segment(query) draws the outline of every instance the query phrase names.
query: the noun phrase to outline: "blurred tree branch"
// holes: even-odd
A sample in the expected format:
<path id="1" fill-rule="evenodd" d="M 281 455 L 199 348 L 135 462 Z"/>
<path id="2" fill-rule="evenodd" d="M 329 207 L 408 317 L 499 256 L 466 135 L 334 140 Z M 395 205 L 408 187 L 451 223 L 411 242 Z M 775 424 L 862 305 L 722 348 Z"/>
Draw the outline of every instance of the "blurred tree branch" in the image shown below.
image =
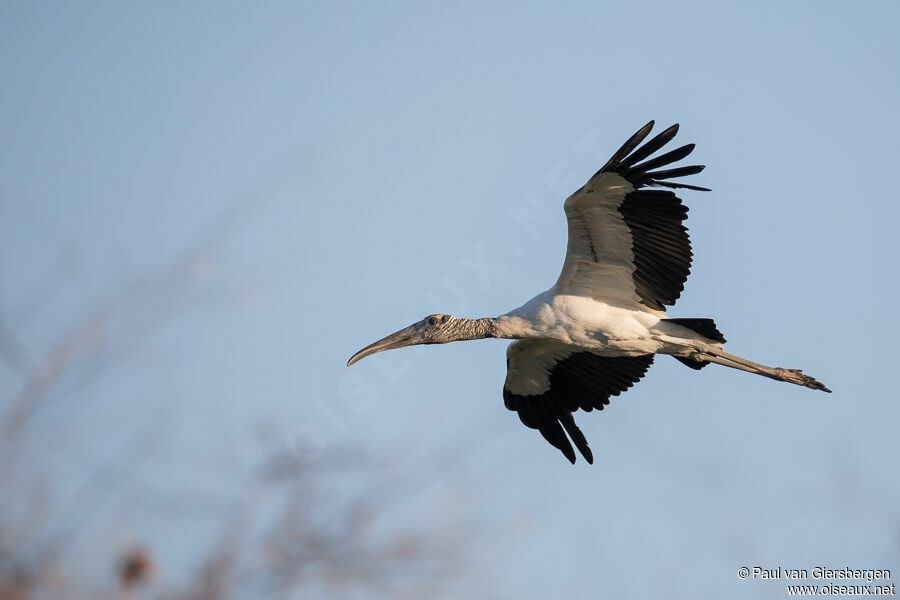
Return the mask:
<path id="1" fill-rule="evenodd" d="M 136 464 L 148 458 L 149 437 L 140 434 L 108 464 L 95 468 L 67 503 L 58 503 L 53 472 L 31 471 L 27 431 L 38 426 L 34 416 L 51 405 L 66 381 L 66 394 L 80 394 L 142 345 L 149 335 L 165 327 L 173 317 L 201 304 L 213 282 L 196 274 L 218 254 L 222 245 L 284 183 L 284 177 L 269 177 L 233 201 L 166 264 L 143 273 L 96 302 L 83 316 L 75 316 L 48 347 L 32 356 L 14 324 L 0 315 L 0 355 L 16 378 L 15 392 L 0 402 L 0 492 L 5 500 L 0 512 L 0 600 L 13 600 L 52 597 L 150 597 L 177 600 L 279 597 L 304 589 L 318 594 L 356 589 L 393 596 L 401 589 L 396 580 L 414 583 L 418 590 L 429 587 L 436 580 L 449 577 L 455 567 L 455 538 L 443 532 L 403 533 L 376 531 L 373 525 L 380 510 L 376 496 L 363 494 L 343 505 L 321 492 L 323 481 L 344 467 L 324 460 L 314 465 L 300 465 L 281 449 L 265 460 L 255 471 L 236 499 L 218 503 L 203 499 L 198 510 L 218 524 L 219 532 L 196 572 L 187 582 L 167 581 L 149 542 L 115 555 L 92 555 L 109 567 L 110 579 L 96 582 L 77 575 L 86 556 L 67 551 L 85 537 L 94 545 L 92 533 L 102 526 L 103 506 L 124 484 L 137 478 Z M 178 513 L 191 505 L 176 494 L 155 494 L 147 488 L 150 501 L 170 512 L 171 527 L 177 527 Z M 378 469 L 364 463 L 353 471 L 353 478 L 378 480 Z M 21 471 L 32 477 L 31 488 L 21 485 Z M 259 504 L 277 504 L 272 511 L 259 511 Z"/>

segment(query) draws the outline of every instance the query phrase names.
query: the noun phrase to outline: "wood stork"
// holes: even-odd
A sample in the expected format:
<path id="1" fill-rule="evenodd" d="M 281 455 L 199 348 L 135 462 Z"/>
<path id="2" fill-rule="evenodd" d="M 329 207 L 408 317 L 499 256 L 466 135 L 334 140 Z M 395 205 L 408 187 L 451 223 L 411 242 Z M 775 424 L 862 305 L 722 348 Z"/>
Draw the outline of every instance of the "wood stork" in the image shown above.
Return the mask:
<path id="1" fill-rule="evenodd" d="M 536 429 L 574 464 L 577 458 L 568 437 L 590 464 L 594 459 L 585 437 L 573 420 L 574 410 L 602 410 L 612 396 L 621 394 L 644 376 L 657 354 L 668 354 L 695 370 L 713 363 L 830 393 L 823 384 L 797 370 L 763 366 L 722 350 L 725 339 L 711 318 L 667 318 L 664 307 L 677 302 L 690 270 L 692 254 L 687 230 L 683 225 L 688 211 L 674 191 L 648 188 L 710 190 L 670 180 L 702 172 L 701 165 L 660 169 L 685 158 L 694 150 L 694 144 L 687 144 L 654 158 L 650 157 L 676 136 L 677 123 L 642 145 L 654 125 L 653 120 L 636 132 L 583 187 L 574 192 L 563 204 L 568 223 L 568 249 L 561 273 L 554 286 L 512 311 L 495 318 L 466 319 L 444 314 L 433 314 L 360 350 L 349 359 L 348 366 L 373 353 L 418 344 L 434 344 L 486 338 L 516 339 L 507 349 L 507 372 L 503 393 L 506 408 L 517 412 L 525 426 Z"/>

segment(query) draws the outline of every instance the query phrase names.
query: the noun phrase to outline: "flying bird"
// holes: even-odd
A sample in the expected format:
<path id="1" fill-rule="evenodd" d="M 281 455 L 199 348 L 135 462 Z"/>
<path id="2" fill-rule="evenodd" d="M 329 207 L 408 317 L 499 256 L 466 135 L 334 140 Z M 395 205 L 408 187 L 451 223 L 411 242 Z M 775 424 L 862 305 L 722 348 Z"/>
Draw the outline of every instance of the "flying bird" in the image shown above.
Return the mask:
<path id="1" fill-rule="evenodd" d="M 555 284 L 520 307 L 498 317 L 470 319 L 443 314 L 433 314 L 360 350 L 349 359 L 347 366 L 378 352 L 407 346 L 489 338 L 515 339 L 507 348 L 507 373 L 503 390 L 504 403 L 527 427 L 536 429 L 573 464 L 577 461 L 570 439 L 589 463 L 594 461 L 587 440 L 574 421 L 573 411 L 601 409 L 644 376 L 657 354 L 668 354 L 692 369 L 701 369 L 712 363 L 827 392 L 826 386 L 799 370 L 765 366 L 724 351 L 725 338 L 710 318 L 667 318 L 665 310 L 678 300 L 690 271 L 692 251 L 685 225 L 688 210 L 673 190 L 711 191 L 675 180 L 702 172 L 704 165 L 667 167 L 687 157 L 695 147 L 691 144 L 651 157 L 674 138 L 679 128 L 677 123 L 641 145 L 653 129 L 653 120 L 636 132 L 583 187 L 574 192 L 564 203 L 568 226 L 568 247 L 562 270 Z"/>

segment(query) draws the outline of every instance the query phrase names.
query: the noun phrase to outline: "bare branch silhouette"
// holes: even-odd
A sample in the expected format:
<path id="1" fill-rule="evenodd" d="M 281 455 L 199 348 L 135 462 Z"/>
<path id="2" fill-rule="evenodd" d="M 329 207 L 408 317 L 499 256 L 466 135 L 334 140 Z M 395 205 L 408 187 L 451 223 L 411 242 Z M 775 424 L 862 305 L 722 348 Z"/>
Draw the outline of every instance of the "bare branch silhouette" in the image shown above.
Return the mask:
<path id="1" fill-rule="evenodd" d="M 393 533 L 378 532 L 373 525 L 381 509 L 379 495 L 364 493 L 338 505 L 320 490 L 323 481 L 333 474 L 348 472 L 339 455 L 312 465 L 301 465 L 280 448 L 253 470 L 249 481 L 235 482 L 241 492 L 234 498 L 154 490 L 139 480 L 139 466 L 151 458 L 163 435 L 153 423 L 141 430 L 106 464 L 98 465 L 62 503 L 58 499 L 51 472 L 30 470 L 29 431 L 40 426 L 34 417 L 61 396 L 85 396 L 88 389 L 101 383 L 103 376 L 142 347 L 150 335 L 170 325 L 176 317 L 203 305 L 222 290 L 214 288 L 218 280 L 197 276 L 205 264 L 217 261 L 222 246 L 239 226 L 243 226 L 286 179 L 285 172 L 267 177 L 231 202 L 169 262 L 136 275 L 125 285 L 114 287 L 59 332 L 54 342 L 32 356 L 15 331 L 15 324 L 0 314 L 0 356 L 17 379 L 18 392 L 0 402 L 0 492 L 14 509 L 0 511 L 0 600 L 28 599 L 62 594 L 66 597 L 150 597 L 183 600 L 282 596 L 298 590 L 362 589 L 387 596 L 398 589 L 395 580 L 418 580 L 422 590 L 437 578 L 449 578 L 456 568 L 454 538 L 441 531 Z M 152 511 L 176 528 L 183 517 L 209 519 L 219 530 L 188 582 L 168 578 L 162 559 L 149 541 L 133 544 L 114 555 L 91 557 L 108 566 L 109 579 L 100 581 L 78 575 L 85 558 L 72 550 L 108 525 L 109 507 L 130 500 L 129 510 Z M 372 482 L 365 490 L 376 490 L 383 475 L 377 464 L 356 460 L 352 477 Z M 29 296 L 45 294 L 54 286 L 53 278 L 43 278 Z M 146 490 L 127 498 L 118 492 L 127 486 Z"/>

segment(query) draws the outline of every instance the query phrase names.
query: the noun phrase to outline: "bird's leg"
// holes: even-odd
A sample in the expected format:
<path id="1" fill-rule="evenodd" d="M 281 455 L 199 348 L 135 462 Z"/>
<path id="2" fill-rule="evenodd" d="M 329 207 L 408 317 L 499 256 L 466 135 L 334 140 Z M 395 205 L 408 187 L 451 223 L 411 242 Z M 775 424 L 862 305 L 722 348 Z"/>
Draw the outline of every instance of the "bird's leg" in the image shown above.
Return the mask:
<path id="1" fill-rule="evenodd" d="M 804 374 L 798 369 L 789 369 L 765 366 L 731 354 L 718 349 L 709 349 L 694 357 L 698 360 L 706 361 L 717 364 L 760 375 L 773 379 L 831 393 L 828 388 L 814 378 Z"/>

